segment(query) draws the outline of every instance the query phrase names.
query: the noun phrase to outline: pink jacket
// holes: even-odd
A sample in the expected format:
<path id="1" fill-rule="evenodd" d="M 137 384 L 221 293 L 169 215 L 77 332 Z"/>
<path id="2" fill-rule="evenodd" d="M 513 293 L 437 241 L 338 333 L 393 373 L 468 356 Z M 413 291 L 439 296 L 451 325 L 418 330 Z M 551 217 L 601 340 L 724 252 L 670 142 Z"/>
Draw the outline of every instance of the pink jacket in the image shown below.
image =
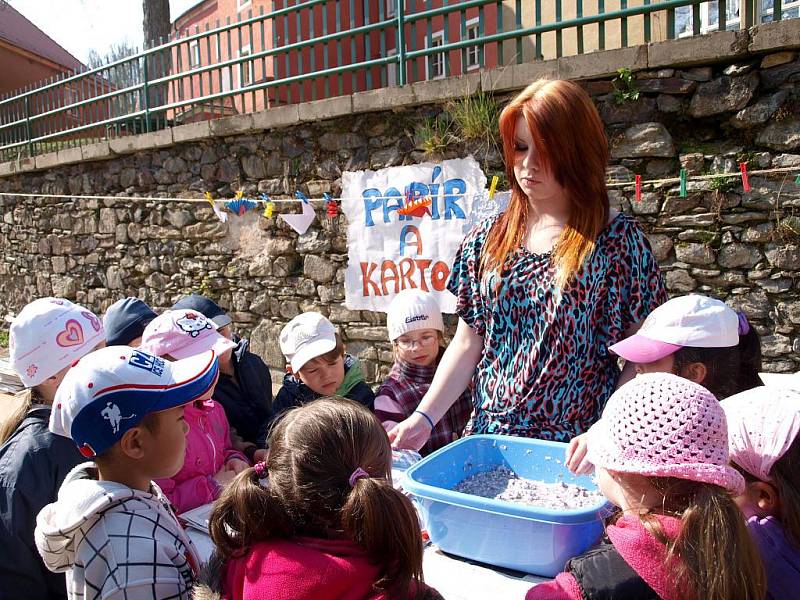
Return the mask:
<path id="1" fill-rule="evenodd" d="M 193 402 L 185 407 L 185 419 L 189 427 L 183 468 L 172 478 L 155 480 L 179 514 L 215 500 L 221 488 L 213 477 L 228 461 L 235 458 L 249 463 L 244 455 L 232 448 L 229 425 L 223 407 L 213 400 L 207 400 L 200 409 Z"/>
<path id="2" fill-rule="evenodd" d="M 685 600 L 687 596 L 675 580 L 674 567 L 668 559 L 668 552 L 664 544 L 652 536 L 643 526 L 638 516 L 626 515 L 617 520 L 616 524 L 607 526 L 606 533 L 614 547 L 633 570 L 664 600 Z M 577 581 L 570 573 L 563 572 L 558 574 L 554 580 L 536 585 L 526 595 L 526 600 L 580 600 L 584 597 Z M 665 534 L 671 539 L 676 539 L 680 532 L 681 520 L 671 516 L 657 516 Z"/>
<path id="3" fill-rule="evenodd" d="M 379 576 L 379 569 L 359 546 L 347 540 L 332 540 L 313 538 L 298 537 L 286 540 L 275 538 L 256 543 L 246 555 L 230 560 L 225 566 L 223 599 L 231 600 L 390 600 L 387 594 L 375 592 L 372 586 Z M 442 599 L 435 590 L 424 585 L 422 597 L 428 600 Z"/>

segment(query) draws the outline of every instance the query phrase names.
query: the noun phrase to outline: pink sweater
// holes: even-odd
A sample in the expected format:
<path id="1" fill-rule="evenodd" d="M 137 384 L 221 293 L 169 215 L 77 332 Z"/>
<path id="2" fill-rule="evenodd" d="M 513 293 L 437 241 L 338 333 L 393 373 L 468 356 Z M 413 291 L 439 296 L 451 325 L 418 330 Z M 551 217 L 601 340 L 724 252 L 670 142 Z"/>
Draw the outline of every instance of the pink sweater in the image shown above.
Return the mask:
<path id="1" fill-rule="evenodd" d="M 672 563 L 667 560 L 667 548 L 644 528 L 638 516 L 634 515 L 622 516 L 614 525 L 609 525 L 606 532 L 612 544 L 627 563 L 663 600 L 685 600 L 686 596 L 675 580 Z M 582 600 L 582 593 L 577 581 L 570 573 L 561 572 L 554 580 L 536 585 L 526 595 L 526 600 Z M 680 532 L 681 524 L 680 519 L 667 516 L 657 516 L 666 535 L 671 539 L 675 540 Z"/>
<path id="2" fill-rule="evenodd" d="M 189 427 L 183 468 L 172 478 L 155 480 L 179 514 L 215 500 L 219 493 L 220 488 L 213 476 L 230 460 L 234 458 L 247 462 L 246 457 L 232 447 L 229 425 L 223 407 L 213 400 L 208 400 L 199 408 L 194 404 L 187 405 L 185 411 L 185 419 Z"/>
<path id="3" fill-rule="evenodd" d="M 347 540 L 332 540 L 313 538 L 298 537 L 287 540 L 276 538 L 255 544 L 247 555 L 231 560 L 226 564 L 224 578 L 224 600 L 390 600 L 389 594 L 376 593 L 372 588 L 374 583 L 379 577 L 379 569 L 359 546 Z M 430 588 L 426 588 L 426 598 L 442 598 Z"/>

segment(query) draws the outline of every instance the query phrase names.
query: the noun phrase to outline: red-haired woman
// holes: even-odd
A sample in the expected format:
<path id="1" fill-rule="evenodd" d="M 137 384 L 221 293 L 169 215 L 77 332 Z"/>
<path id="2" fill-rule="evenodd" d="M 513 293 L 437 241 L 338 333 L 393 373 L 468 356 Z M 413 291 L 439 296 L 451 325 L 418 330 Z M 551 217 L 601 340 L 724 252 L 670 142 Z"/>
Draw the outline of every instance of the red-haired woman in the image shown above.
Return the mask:
<path id="1" fill-rule="evenodd" d="M 588 95 L 578 84 L 568 81 L 538 80 L 525 89 L 501 112 L 500 125 L 507 175 L 513 195 L 506 213 L 479 224 L 466 236 L 456 256 L 448 288 L 457 298 L 458 329 L 442 359 L 435 377 L 417 412 L 394 428 L 389 435 L 396 447 L 419 448 L 426 442 L 431 428 L 473 380 L 474 415 L 468 428 L 473 433 L 496 433 L 565 441 L 587 430 L 597 419 L 620 377 L 615 358 L 606 348 L 635 331 L 648 313 L 667 298 L 657 263 L 638 223 L 629 216 L 610 209 L 605 180 L 608 148 L 602 122 Z"/>

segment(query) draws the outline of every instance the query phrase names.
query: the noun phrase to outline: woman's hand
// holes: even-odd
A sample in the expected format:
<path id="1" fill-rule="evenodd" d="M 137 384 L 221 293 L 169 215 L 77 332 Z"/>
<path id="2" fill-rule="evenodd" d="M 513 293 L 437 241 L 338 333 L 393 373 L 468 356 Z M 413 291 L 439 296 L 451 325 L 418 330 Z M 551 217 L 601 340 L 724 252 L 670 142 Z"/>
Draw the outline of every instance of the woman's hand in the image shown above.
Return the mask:
<path id="1" fill-rule="evenodd" d="M 214 475 L 214 479 L 221 487 L 225 487 L 229 483 L 235 478 L 236 474 L 235 472 L 226 468 L 223 468 Z"/>
<path id="2" fill-rule="evenodd" d="M 418 451 L 428 441 L 431 431 L 431 427 L 424 417 L 415 413 L 408 418 L 393 427 L 388 433 L 389 438 L 393 448 L 402 449 L 409 449 Z"/>
<path id="3" fill-rule="evenodd" d="M 226 470 L 231 471 L 235 474 L 238 474 L 251 466 L 246 462 L 239 459 L 233 458 L 226 463 Z"/>
<path id="4" fill-rule="evenodd" d="M 588 434 L 582 434 L 573 438 L 569 443 L 566 453 L 565 461 L 568 468 L 573 474 L 583 475 L 593 473 L 594 467 L 591 462 L 587 459 L 588 441 Z"/>

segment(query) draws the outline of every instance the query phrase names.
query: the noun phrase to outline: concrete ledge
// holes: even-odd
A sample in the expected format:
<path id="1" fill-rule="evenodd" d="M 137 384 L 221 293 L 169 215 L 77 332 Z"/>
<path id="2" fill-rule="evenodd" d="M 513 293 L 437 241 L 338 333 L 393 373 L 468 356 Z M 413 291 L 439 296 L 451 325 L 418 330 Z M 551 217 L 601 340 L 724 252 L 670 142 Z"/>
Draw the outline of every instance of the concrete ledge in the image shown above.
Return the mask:
<path id="1" fill-rule="evenodd" d="M 9 162 L 0 163 L 0 177 L 10 176 L 16 172 L 15 167 L 15 161 L 7 161 Z"/>
<path id="2" fill-rule="evenodd" d="M 763 24 L 753 27 L 750 31 L 750 42 L 747 50 L 753 52 L 762 52 L 781 49 L 780 50 L 800 47 L 800 19 L 795 18 L 776 22 Z"/>
<path id="3" fill-rule="evenodd" d="M 648 50 L 645 44 L 633 47 L 594 52 L 587 55 L 569 56 L 557 59 L 558 67 L 558 75 L 560 79 L 579 79 L 593 77 L 604 77 L 616 74 L 620 66 L 625 66 L 633 71 L 648 69 Z"/>
<path id="4" fill-rule="evenodd" d="M 396 86 L 355 93 L 352 95 L 353 109 L 353 113 L 373 112 L 393 109 L 416 104 L 417 100 L 414 94 L 413 86 L 401 86 L 403 87 Z"/>
<path id="5" fill-rule="evenodd" d="M 175 143 L 188 142 L 207 138 L 211 136 L 210 121 L 205 120 L 178 126 L 172 129 L 173 141 Z"/>
<path id="6" fill-rule="evenodd" d="M 108 142 L 110 151 L 117 154 L 125 154 L 147 149 L 163 147 L 173 145 L 172 128 L 165 129 L 133 136 L 127 136 L 113 139 Z"/>
<path id="7" fill-rule="evenodd" d="M 226 136 L 250 132 L 255 129 L 253 115 L 251 114 L 243 114 L 226 117 L 209 121 L 210 125 L 211 134 L 215 136 Z"/>
<path id="8" fill-rule="evenodd" d="M 422 104 L 460 97 L 467 95 L 471 95 L 477 92 L 481 82 L 479 73 L 473 73 L 456 77 L 452 77 L 440 80 L 429 81 L 413 83 L 411 86 L 415 99 L 415 104 Z"/>
<path id="9" fill-rule="evenodd" d="M 115 154 L 112 150 L 112 143 L 119 140 L 112 140 L 97 143 L 81 147 L 82 155 L 82 160 L 100 160 L 113 158 Z M 133 137 L 126 139 L 134 139 Z"/>
<path id="10" fill-rule="evenodd" d="M 58 162 L 62 165 L 74 164 L 83 161 L 82 146 L 75 146 L 77 147 L 65 148 L 58 151 Z"/>
<path id="11" fill-rule="evenodd" d="M 24 172 L 32 171 L 36 170 L 34 158 L 24 158 L 18 161 L 15 161 L 15 170 L 17 173 Z"/>
<path id="12" fill-rule="evenodd" d="M 58 153 L 57 151 L 35 156 L 34 161 L 36 170 L 51 168 L 59 164 Z"/>
<path id="13" fill-rule="evenodd" d="M 299 119 L 301 122 L 314 121 L 344 116 L 352 113 L 352 95 L 345 95 L 318 100 L 306 102 L 299 104 Z"/>
<path id="14" fill-rule="evenodd" d="M 504 91 L 522 89 L 536 79 L 545 78 L 558 79 L 558 60 L 550 60 L 527 63 L 510 65 L 494 70 L 481 72 L 481 88 L 485 91 L 499 92 Z"/>
<path id="15" fill-rule="evenodd" d="M 261 111 L 252 114 L 254 126 L 255 130 L 266 130 L 289 126 L 300 122 L 299 113 L 299 105 L 293 103 L 292 105 L 278 106 Z"/>
<path id="16" fill-rule="evenodd" d="M 692 37 L 649 44 L 648 49 L 648 68 L 680 66 L 688 66 L 734 60 L 739 56 L 746 54 L 749 35 L 747 31 L 722 31 L 696 37 Z"/>

